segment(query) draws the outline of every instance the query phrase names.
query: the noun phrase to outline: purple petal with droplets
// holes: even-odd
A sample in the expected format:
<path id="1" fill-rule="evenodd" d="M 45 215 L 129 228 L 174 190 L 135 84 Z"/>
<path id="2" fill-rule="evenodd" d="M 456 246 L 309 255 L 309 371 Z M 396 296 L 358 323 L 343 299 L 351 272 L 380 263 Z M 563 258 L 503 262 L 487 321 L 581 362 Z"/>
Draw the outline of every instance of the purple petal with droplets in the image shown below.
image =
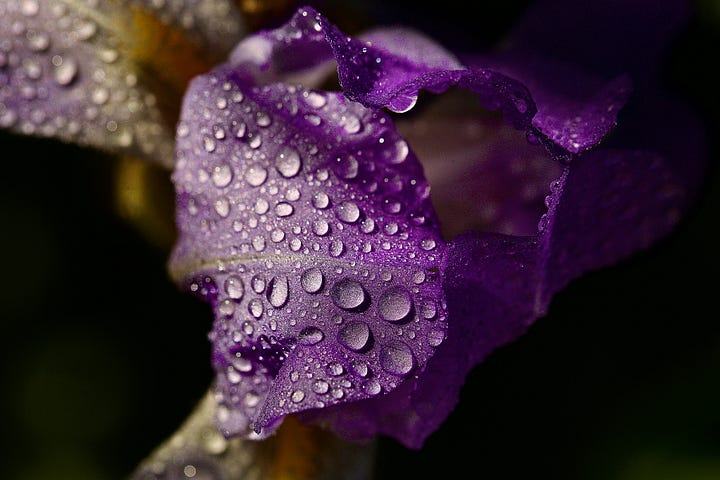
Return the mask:
<path id="1" fill-rule="evenodd" d="M 440 271 L 444 249 L 421 166 L 386 114 L 347 100 L 342 94 L 321 92 L 280 84 L 258 87 L 231 67 L 224 67 L 194 80 L 184 102 L 174 178 L 178 197 L 177 215 L 180 234 L 170 265 L 176 279 L 211 303 L 215 316 L 212 341 L 220 426 L 227 435 L 248 434 L 251 426 L 260 437 L 271 433 L 285 414 L 365 399 L 394 390 L 406 377 L 422 372 L 446 327 Z M 422 316 L 427 302 L 435 308 L 432 321 Z"/>
<path id="2" fill-rule="evenodd" d="M 169 121 L 178 105 L 164 105 L 163 89 L 156 86 L 168 80 L 155 72 L 148 74 L 149 67 L 138 52 L 151 47 L 142 43 L 143 36 L 162 35 L 148 18 L 168 22 L 172 29 L 184 30 L 191 40 L 220 59 L 229 49 L 227 42 L 236 42 L 243 29 L 237 8 L 227 0 L 211 0 L 199 6 L 197 0 L 170 2 L 132 1 L 115 2 L 104 0 L 86 6 L 81 2 L 58 2 L 46 0 L 11 0 L 0 3 L 0 127 L 24 134 L 58 138 L 62 140 L 156 161 L 168 167 L 172 165 L 173 154 L 174 120 Z M 189 22 L 193 28 L 184 29 Z"/>

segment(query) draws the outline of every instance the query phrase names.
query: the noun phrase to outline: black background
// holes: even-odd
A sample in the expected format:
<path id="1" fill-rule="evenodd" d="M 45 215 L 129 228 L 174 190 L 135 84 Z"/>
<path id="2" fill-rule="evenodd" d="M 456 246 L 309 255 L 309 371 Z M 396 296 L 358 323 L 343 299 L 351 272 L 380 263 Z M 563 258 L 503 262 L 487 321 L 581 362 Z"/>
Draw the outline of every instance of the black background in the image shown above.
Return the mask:
<path id="1" fill-rule="evenodd" d="M 586 275 L 555 297 L 547 316 L 539 320 L 523 338 L 499 350 L 471 373 L 457 408 L 421 451 L 408 451 L 392 440 L 380 439 L 377 479 L 419 475 L 426 477 L 471 478 L 642 479 L 720 479 L 720 327 L 717 310 L 719 262 L 718 225 L 720 182 L 716 166 L 720 75 L 711 68 L 720 38 L 720 4 L 709 0 L 696 3 L 697 13 L 669 51 L 664 71 L 667 88 L 689 101 L 708 126 L 712 163 L 700 199 L 671 236 L 620 265 Z M 113 177 L 118 163 L 114 157 L 55 142 L 26 138 L 2 132 L 0 136 L 0 398 L 1 477 L 15 479 L 124 479 L 139 461 L 178 426 L 212 381 L 207 336 L 212 317 L 207 306 L 178 291 L 166 274 L 167 249 L 151 244 L 138 230 L 118 217 L 113 204 Z M 488 49 L 520 16 L 527 2 L 496 2 L 482 6 L 482 18 L 466 13 L 465 2 L 445 0 L 438 6 L 421 7 L 412 2 L 357 2 L 331 8 L 329 17 L 349 29 L 365 24 L 403 22 L 425 31 L 450 47 Z M 339 17 L 343 8 L 353 12 L 345 26 Z"/>

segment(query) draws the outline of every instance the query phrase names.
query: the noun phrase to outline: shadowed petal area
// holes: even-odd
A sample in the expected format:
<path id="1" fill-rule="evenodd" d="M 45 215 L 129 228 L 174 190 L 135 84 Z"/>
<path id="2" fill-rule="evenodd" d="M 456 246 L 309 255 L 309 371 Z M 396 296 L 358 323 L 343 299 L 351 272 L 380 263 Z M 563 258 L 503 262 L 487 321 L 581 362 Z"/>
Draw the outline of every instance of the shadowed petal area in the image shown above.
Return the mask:
<path id="1" fill-rule="evenodd" d="M 422 373 L 434 349 L 443 341 L 446 326 L 440 267 L 445 251 L 420 165 L 386 114 L 350 101 L 338 93 L 326 93 L 283 84 L 256 86 L 227 66 L 194 80 L 186 97 L 179 128 L 176 169 L 173 176 L 177 192 L 177 216 L 180 235 L 169 266 L 180 284 L 211 302 L 216 318 L 211 336 L 216 377 L 217 422 L 226 435 L 270 435 L 286 414 L 370 398 L 394 390 L 406 380 Z"/>
<path id="2" fill-rule="evenodd" d="M 227 44 L 230 33 L 237 34 L 230 41 L 238 40 L 242 27 L 234 7 L 223 1 L 204 2 L 195 10 L 195 2 L 162 2 L 162 9 L 157 2 L 116 2 L 105 0 L 97 2 L 50 0 L 10 0 L 0 5 L 0 126 L 23 134 L 50 137 L 155 161 L 165 166 L 172 166 L 174 128 L 181 96 L 190 77 L 209 69 L 211 60 L 221 58 L 224 46 L 215 44 L 218 39 Z M 218 25 L 210 17 L 223 12 Z M 214 54 L 207 55 L 203 49 L 210 49 Z"/>

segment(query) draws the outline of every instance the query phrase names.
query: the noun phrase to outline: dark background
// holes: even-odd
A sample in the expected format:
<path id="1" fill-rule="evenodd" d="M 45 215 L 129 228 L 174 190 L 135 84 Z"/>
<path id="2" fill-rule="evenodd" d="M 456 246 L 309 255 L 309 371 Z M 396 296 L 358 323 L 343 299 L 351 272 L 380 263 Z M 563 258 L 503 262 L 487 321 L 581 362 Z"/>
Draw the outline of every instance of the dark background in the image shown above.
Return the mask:
<path id="1" fill-rule="evenodd" d="M 2 133 L 0 137 L 0 380 L 0 476 L 11 479 L 80 479 L 115 480 L 125 478 L 137 463 L 180 424 L 212 380 L 206 336 L 212 319 L 207 306 L 178 291 L 166 275 L 167 248 L 151 244 L 138 230 L 118 217 L 113 200 L 115 158 L 71 146 Z M 399 475 L 452 478 L 503 478 L 707 480 L 720 478 L 720 324 L 715 306 L 718 297 L 720 185 L 717 142 L 711 141 L 711 165 L 701 197 L 673 234 L 650 249 L 614 267 L 586 275 L 555 297 L 547 316 L 539 320 L 523 338 L 499 350 L 471 373 L 458 407 L 422 451 L 408 451 L 391 440 L 381 439 L 377 478 L 395 478 Z M 450 46 L 489 48 L 521 14 L 527 2 L 495 2 L 483 6 L 482 18 L 466 14 L 464 2 L 444 0 L 442 8 L 420 7 L 413 2 L 357 2 L 344 5 L 354 13 L 348 27 L 401 21 L 424 30 Z M 707 0 L 696 3 L 697 12 L 675 43 L 663 71 L 668 89 L 688 100 L 707 125 L 710 139 L 717 138 L 720 76 L 712 67 L 720 41 L 720 3 Z M 340 7 L 327 14 L 340 23 Z"/>

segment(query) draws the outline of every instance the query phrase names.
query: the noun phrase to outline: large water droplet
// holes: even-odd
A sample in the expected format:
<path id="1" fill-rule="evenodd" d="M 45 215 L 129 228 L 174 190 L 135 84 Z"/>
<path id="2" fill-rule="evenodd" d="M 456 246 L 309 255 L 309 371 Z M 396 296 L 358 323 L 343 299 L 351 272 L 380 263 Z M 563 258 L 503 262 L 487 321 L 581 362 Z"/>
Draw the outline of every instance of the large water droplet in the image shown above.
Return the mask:
<path id="1" fill-rule="evenodd" d="M 304 290 L 309 293 L 315 293 L 319 292 L 322 288 L 324 283 L 324 278 L 322 273 L 320 269 L 314 267 L 304 271 L 301 276 L 301 285 Z"/>
<path id="2" fill-rule="evenodd" d="M 236 300 L 240 300 L 244 295 L 244 284 L 241 278 L 235 275 L 231 275 L 225 280 L 224 285 L 225 290 L 229 298 Z"/>
<path id="3" fill-rule="evenodd" d="M 296 150 L 289 148 L 283 148 L 275 159 L 275 166 L 278 171 L 283 177 L 288 178 L 293 177 L 299 173 L 301 166 L 301 158 Z"/>
<path id="4" fill-rule="evenodd" d="M 371 333 L 370 329 L 366 323 L 357 321 L 346 325 L 338 332 L 338 342 L 345 347 L 353 351 L 359 352 L 367 348 L 371 340 Z"/>
<path id="5" fill-rule="evenodd" d="M 267 295 L 268 300 L 273 307 L 280 308 L 284 306 L 288 299 L 289 295 L 289 286 L 287 277 L 283 276 L 278 277 L 273 277 L 268 284 Z"/>
<path id="6" fill-rule="evenodd" d="M 357 308 L 365 302 L 366 298 L 366 294 L 362 285 L 358 282 L 349 278 L 343 278 L 333 285 L 331 292 L 331 297 L 336 306 L 343 309 L 350 310 Z"/>
<path id="7" fill-rule="evenodd" d="M 412 369 L 414 365 L 414 360 L 412 352 L 409 346 L 398 340 L 394 340 L 382 345 L 379 358 L 380 365 L 386 372 L 394 375 L 403 376 L 408 374 Z"/>
<path id="8" fill-rule="evenodd" d="M 353 223 L 357 221 L 360 217 L 360 210 L 357 205 L 353 202 L 349 201 L 344 201 L 336 207 L 335 212 L 338 218 L 342 221 L 346 223 Z"/>
<path id="9" fill-rule="evenodd" d="M 324 334 L 319 328 L 312 326 L 303 329 L 299 332 L 298 343 L 305 345 L 315 345 L 324 339 Z"/>
<path id="10" fill-rule="evenodd" d="M 410 294 L 403 288 L 398 286 L 385 291 L 381 296 L 378 302 L 378 309 L 381 317 L 388 322 L 398 322 L 407 318 L 412 309 L 412 300 Z"/>

